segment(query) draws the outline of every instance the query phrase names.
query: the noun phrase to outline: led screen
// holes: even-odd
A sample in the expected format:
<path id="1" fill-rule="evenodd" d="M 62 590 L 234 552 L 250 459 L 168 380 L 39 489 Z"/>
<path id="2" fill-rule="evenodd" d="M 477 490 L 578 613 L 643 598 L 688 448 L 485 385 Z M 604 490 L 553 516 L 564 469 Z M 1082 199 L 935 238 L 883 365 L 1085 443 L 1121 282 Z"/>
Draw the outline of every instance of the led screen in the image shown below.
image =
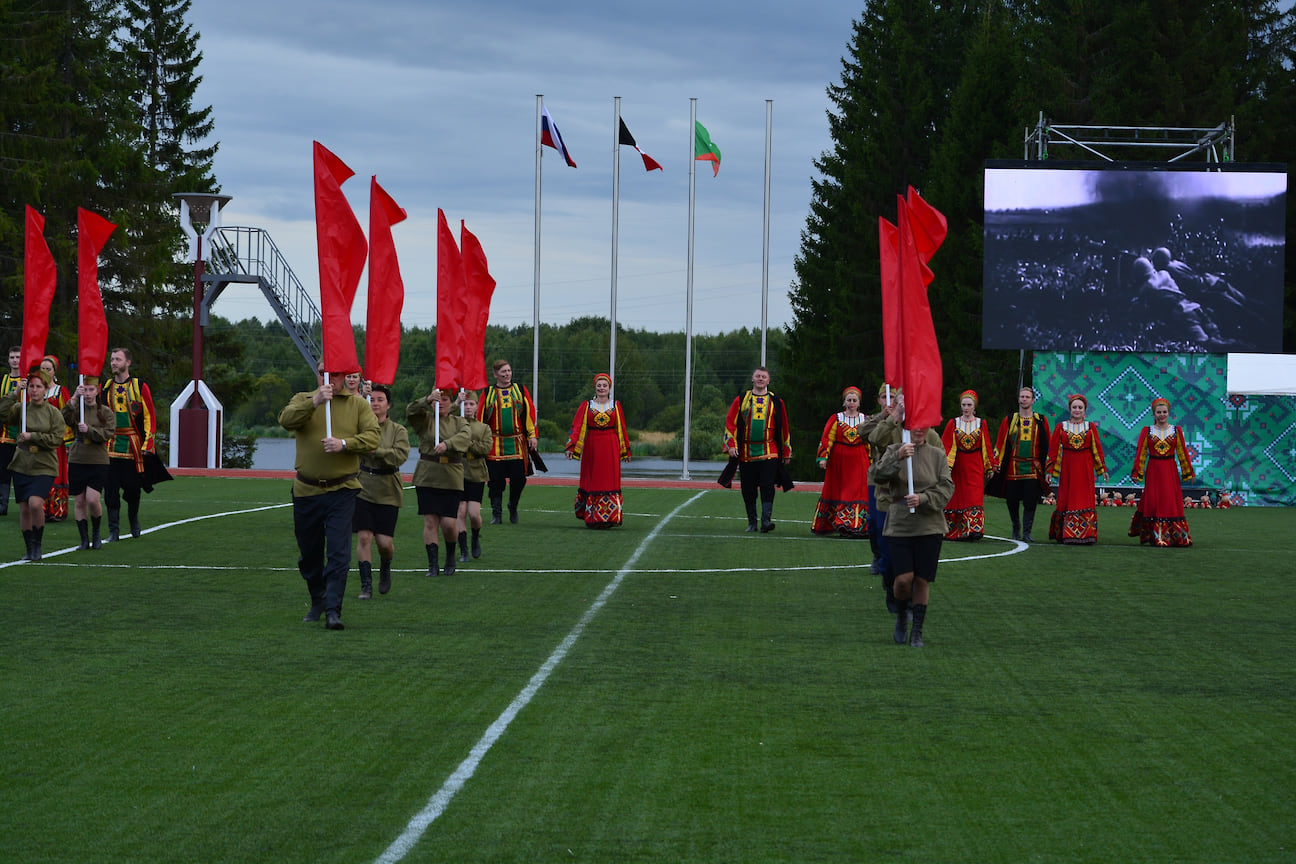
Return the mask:
<path id="1" fill-rule="evenodd" d="M 985 171 L 983 337 L 984 348 L 1080 351 L 1281 353 L 1286 178 L 1284 165 L 1034 162 L 988 162 Z"/>

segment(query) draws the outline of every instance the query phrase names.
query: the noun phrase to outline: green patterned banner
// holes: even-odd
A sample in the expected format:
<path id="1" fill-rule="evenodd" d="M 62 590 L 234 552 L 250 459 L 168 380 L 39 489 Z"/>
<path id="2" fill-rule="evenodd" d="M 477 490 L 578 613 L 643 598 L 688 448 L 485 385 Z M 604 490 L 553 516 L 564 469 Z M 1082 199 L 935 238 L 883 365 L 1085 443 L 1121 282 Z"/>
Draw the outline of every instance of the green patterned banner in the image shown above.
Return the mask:
<path id="1" fill-rule="evenodd" d="M 1227 391 L 1227 356 L 1195 354 L 1065 353 L 1034 353 L 1034 385 L 1040 395 L 1035 409 L 1054 421 L 1066 418 L 1068 394 L 1083 393 L 1089 402 L 1087 418 L 1099 425 L 1112 485 L 1133 486 L 1130 471 L 1140 430 L 1153 422 L 1149 403 L 1159 395 L 1171 401 L 1171 423 L 1183 427 L 1187 446 L 1198 479 L 1194 485 L 1229 495 L 1231 505 L 1296 506 L 1296 397 L 1229 395 Z"/>

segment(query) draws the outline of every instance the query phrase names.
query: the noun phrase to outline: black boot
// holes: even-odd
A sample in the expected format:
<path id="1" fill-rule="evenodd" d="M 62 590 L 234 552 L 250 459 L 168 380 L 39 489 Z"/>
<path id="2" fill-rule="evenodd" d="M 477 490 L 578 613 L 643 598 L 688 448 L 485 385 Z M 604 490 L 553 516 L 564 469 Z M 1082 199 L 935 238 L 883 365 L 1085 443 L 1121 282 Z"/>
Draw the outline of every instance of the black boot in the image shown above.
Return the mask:
<path id="1" fill-rule="evenodd" d="M 509 515 L 509 520 L 511 524 L 517 524 L 519 520 L 518 511 L 518 502 L 515 500 L 510 500 L 508 507 Z"/>
<path id="2" fill-rule="evenodd" d="M 468 540 L 468 536 L 466 531 L 462 531 L 458 533 L 459 562 L 469 562 Z"/>
<path id="3" fill-rule="evenodd" d="M 93 550 L 98 550 L 102 548 L 101 531 L 101 517 L 94 515 L 91 519 L 91 541 L 90 548 Z"/>
<path id="4" fill-rule="evenodd" d="M 456 569 L 455 554 L 456 542 L 452 540 L 447 539 L 447 556 L 445 564 L 442 570 L 442 576 L 450 576 L 454 574 Z"/>
<path id="5" fill-rule="evenodd" d="M 1010 517 L 1012 525 L 1012 540 L 1021 540 L 1021 524 L 1019 516 L 1016 512 L 1010 512 Z"/>
<path id="6" fill-rule="evenodd" d="M 490 523 L 493 525 L 502 524 L 502 496 L 490 496 L 492 516 Z"/>
<path id="7" fill-rule="evenodd" d="M 1031 533 L 1033 525 L 1035 514 L 1033 510 L 1028 510 L 1023 513 L 1022 535 L 1021 539 L 1027 543 L 1033 543 L 1033 539 Z"/>
<path id="8" fill-rule="evenodd" d="M 358 567 L 361 579 L 362 590 L 358 595 L 358 599 L 365 600 L 372 598 L 372 564 L 368 561 L 360 561 Z"/>
<path id="9" fill-rule="evenodd" d="M 909 601 L 907 599 L 903 601 L 896 600 L 897 611 L 896 620 L 893 637 L 896 644 L 904 645 L 907 640 L 907 634 L 908 614 L 910 607 Z"/>
<path id="10" fill-rule="evenodd" d="M 482 551 L 480 543 L 480 529 L 472 529 L 471 534 L 471 557 L 475 559 L 481 557 Z"/>
<path id="11" fill-rule="evenodd" d="M 384 595 L 389 592 L 391 585 L 391 559 L 380 559 L 379 593 Z"/>
<path id="12" fill-rule="evenodd" d="M 30 560 L 34 563 L 42 561 L 42 545 L 44 525 L 31 529 L 32 539 L 32 547 Z"/>
<path id="13" fill-rule="evenodd" d="M 912 606 L 913 618 L 913 623 L 909 638 L 909 646 L 918 648 L 925 647 L 922 638 L 922 631 L 928 604 L 915 604 Z"/>
<path id="14" fill-rule="evenodd" d="M 762 533 L 767 533 L 775 530 L 775 525 L 772 519 L 773 501 L 761 501 L 761 525 L 760 529 Z"/>
<path id="15" fill-rule="evenodd" d="M 120 520 L 120 508 L 108 508 L 108 523 L 109 531 L 108 542 L 116 542 L 120 540 L 119 528 Z"/>
<path id="16" fill-rule="evenodd" d="M 141 536 L 141 527 L 139 519 L 139 515 L 138 502 L 133 506 L 128 506 L 128 518 L 132 538 L 138 538 Z"/>
<path id="17" fill-rule="evenodd" d="M 88 524 L 87 520 L 76 520 L 76 524 L 80 537 L 80 544 L 77 551 L 84 550 L 90 549 L 90 541 L 89 537 Z"/>
<path id="18" fill-rule="evenodd" d="M 32 531 L 29 529 L 21 531 L 24 540 L 25 552 L 21 560 L 24 561 L 30 561 L 32 553 Z"/>
<path id="19" fill-rule="evenodd" d="M 0 486 L 0 516 L 6 516 L 8 512 L 8 507 L 10 496 L 11 483 L 6 482 Z"/>
<path id="20" fill-rule="evenodd" d="M 440 575 L 439 560 L 439 546 L 435 543 L 425 545 L 429 568 L 426 574 L 429 577 L 435 577 Z"/>
<path id="21" fill-rule="evenodd" d="M 754 533 L 758 531 L 756 503 L 754 500 L 749 502 L 745 501 L 745 506 L 748 523 L 745 533 Z"/>

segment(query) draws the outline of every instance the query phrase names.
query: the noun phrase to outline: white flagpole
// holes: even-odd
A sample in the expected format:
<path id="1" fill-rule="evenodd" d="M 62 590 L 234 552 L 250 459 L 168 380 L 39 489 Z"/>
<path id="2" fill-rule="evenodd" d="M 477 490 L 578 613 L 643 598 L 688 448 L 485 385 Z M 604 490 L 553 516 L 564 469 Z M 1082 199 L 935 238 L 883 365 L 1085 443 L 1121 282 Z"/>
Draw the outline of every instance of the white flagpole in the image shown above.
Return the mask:
<path id="1" fill-rule="evenodd" d="M 696 148 L 696 98 L 690 98 L 690 122 L 688 127 L 689 149 L 688 159 L 689 169 L 688 234 L 686 309 L 686 349 L 684 421 L 682 479 L 686 480 L 691 479 L 688 468 L 690 449 L 691 403 L 692 337 L 694 250 L 694 217 Z"/>
<path id="2" fill-rule="evenodd" d="M 326 403 L 326 438 L 332 438 L 331 415 L 331 400 Z M 324 377 L 324 383 L 327 387 L 330 383 L 330 373 L 325 370 Z"/>
<path id="3" fill-rule="evenodd" d="M 85 420 L 84 400 L 83 396 L 78 400 L 79 406 L 79 422 L 84 424 Z M 78 387 L 81 388 L 84 384 L 84 375 L 78 373 Z"/>
<path id="4" fill-rule="evenodd" d="M 619 224 L 619 192 L 620 142 L 619 138 L 621 97 L 614 97 L 613 142 L 613 182 L 612 227 L 611 281 L 610 324 L 610 357 L 608 373 L 612 379 L 614 389 L 616 378 L 615 372 L 617 325 L 617 299 Z M 614 398 L 614 390 L 610 390 L 608 398 Z"/>
<path id="5" fill-rule="evenodd" d="M 538 400 L 539 396 L 538 380 L 539 360 L 540 273 L 541 239 L 541 173 L 542 155 L 541 130 L 543 103 L 543 94 L 536 95 L 535 173 L 534 257 L 533 284 L 533 374 L 532 397 Z"/>
<path id="6" fill-rule="evenodd" d="M 774 100 L 766 99 L 766 129 L 765 152 L 763 240 L 762 270 L 761 323 L 761 365 L 766 366 L 769 283 L 769 249 L 771 198 L 772 113 Z"/>

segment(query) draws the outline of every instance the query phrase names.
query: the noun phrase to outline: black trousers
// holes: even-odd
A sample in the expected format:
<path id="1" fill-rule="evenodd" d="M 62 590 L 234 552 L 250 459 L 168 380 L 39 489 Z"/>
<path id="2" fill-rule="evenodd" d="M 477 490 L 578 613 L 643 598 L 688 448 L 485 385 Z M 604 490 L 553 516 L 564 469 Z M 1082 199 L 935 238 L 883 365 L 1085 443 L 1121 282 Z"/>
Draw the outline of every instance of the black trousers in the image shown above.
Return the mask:
<path id="1" fill-rule="evenodd" d="M 1015 525 L 1018 521 L 1018 509 L 1020 504 L 1029 521 L 1033 522 L 1034 514 L 1037 506 L 1040 501 L 1042 488 L 1038 479 L 1032 478 L 1005 481 L 1004 488 L 1004 494 L 1011 519 Z"/>
<path id="2" fill-rule="evenodd" d="M 351 557 L 352 526 L 355 504 L 360 490 L 343 488 L 311 496 L 292 496 L 294 531 L 299 550 L 298 569 L 308 586 L 313 606 L 322 606 L 326 612 L 341 612 Z"/>
<path id="3" fill-rule="evenodd" d="M 503 497 L 506 485 L 509 487 L 509 505 L 515 507 L 527 482 L 524 459 L 514 459 L 512 460 L 488 460 L 487 464 L 489 477 L 488 488 L 491 499 Z"/>
<path id="4" fill-rule="evenodd" d="M 739 461 L 740 487 L 744 503 L 755 503 L 758 494 L 762 502 L 773 502 L 775 494 L 777 474 L 779 462 L 776 458 L 756 461 Z"/>
<path id="5" fill-rule="evenodd" d="M 110 458 L 108 476 L 103 492 L 103 504 L 107 510 L 119 510 L 121 500 L 126 499 L 130 513 L 138 513 L 142 489 L 142 476 L 136 469 L 134 460 L 126 458 Z"/>

